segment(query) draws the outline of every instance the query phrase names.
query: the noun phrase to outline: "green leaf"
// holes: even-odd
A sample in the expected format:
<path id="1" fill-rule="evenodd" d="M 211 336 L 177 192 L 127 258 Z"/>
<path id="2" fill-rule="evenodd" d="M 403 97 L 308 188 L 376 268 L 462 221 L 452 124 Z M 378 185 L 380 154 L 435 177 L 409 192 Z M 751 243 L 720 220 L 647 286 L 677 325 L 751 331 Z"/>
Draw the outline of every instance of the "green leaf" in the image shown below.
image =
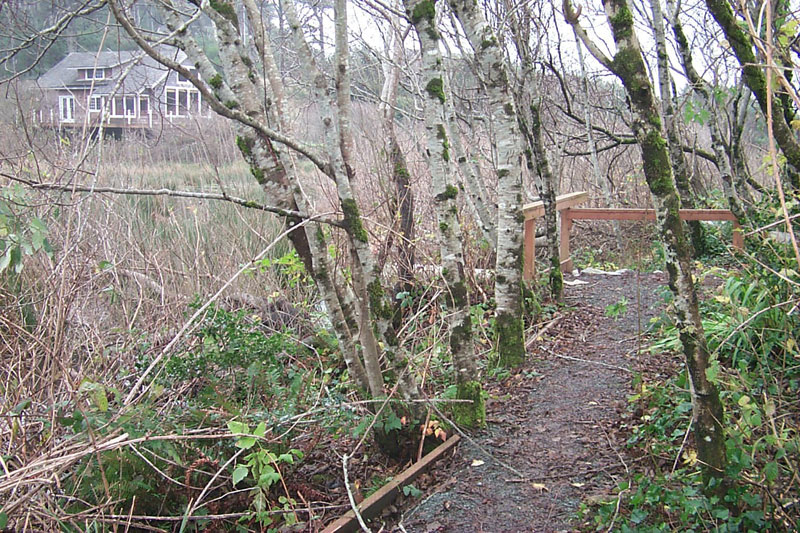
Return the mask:
<path id="1" fill-rule="evenodd" d="M 254 435 L 258 437 L 262 438 L 265 436 L 266 430 L 266 426 L 265 422 L 261 421 L 257 426 L 253 432 Z"/>
<path id="2" fill-rule="evenodd" d="M 424 493 L 420 489 L 416 488 L 413 484 L 403 486 L 402 490 L 404 495 L 416 498 L 422 495 Z"/>
<path id="3" fill-rule="evenodd" d="M 712 383 L 716 383 L 720 368 L 718 362 L 714 361 L 705 371 L 707 379 Z"/>
<path id="4" fill-rule="evenodd" d="M 11 411 L 11 414 L 18 416 L 26 409 L 31 405 L 32 401 L 30 398 L 27 398 L 18 403 Z"/>
<path id="5" fill-rule="evenodd" d="M 767 481 L 771 483 L 774 482 L 778 475 L 778 466 L 777 462 L 773 461 L 766 464 L 764 468 L 764 474 Z"/>
<path id="6" fill-rule="evenodd" d="M 402 424 L 401 420 L 397 417 L 395 413 L 390 412 L 386 419 L 384 425 L 384 429 L 387 431 L 398 430 L 402 428 Z"/>
<path id="7" fill-rule="evenodd" d="M 228 422 L 228 428 L 232 433 L 237 434 L 250 434 L 249 426 L 244 423 L 232 420 Z"/>
<path id="8" fill-rule="evenodd" d="M 0 512 L 0 530 L 4 529 L 7 527 L 8 521 L 8 516 L 5 512 Z"/>
<path id="9" fill-rule="evenodd" d="M 256 437 L 242 437 L 236 441 L 235 446 L 242 449 L 246 450 L 251 448 L 255 445 L 256 441 Z"/>
<path id="10" fill-rule="evenodd" d="M 281 477 L 279 473 L 272 471 L 274 472 L 268 472 L 262 473 L 259 479 L 258 484 L 263 487 L 268 488 L 279 481 L 280 481 Z"/>
<path id="11" fill-rule="evenodd" d="M 294 464 L 294 456 L 290 453 L 283 453 L 278 456 L 277 459 L 278 462 L 282 462 L 290 464 Z"/>
<path id="12" fill-rule="evenodd" d="M 248 476 L 249 470 L 246 466 L 242 465 L 238 465 L 234 470 L 232 476 L 232 480 L 234 486 Z"/>

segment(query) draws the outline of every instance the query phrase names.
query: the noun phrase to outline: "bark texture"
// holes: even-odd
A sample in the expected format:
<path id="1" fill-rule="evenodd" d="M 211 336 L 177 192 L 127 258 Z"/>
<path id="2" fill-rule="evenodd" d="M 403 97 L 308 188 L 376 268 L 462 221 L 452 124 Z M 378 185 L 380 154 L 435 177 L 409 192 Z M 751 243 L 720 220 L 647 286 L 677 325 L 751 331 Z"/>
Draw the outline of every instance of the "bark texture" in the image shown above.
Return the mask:
<path id="1" fill-rule="evenodd" d="M 577 16 L 569 3 L 564 1 L 564 14 L 594 56 L 619 78 L 625 87 L 633 117 L 632 128 L 642 152 L 645 177 L 652 195 L 661 239 L 665 247 L 666 263 L 670 288 L 675 298 L 675 318 L 689 374 L 694 411 L 694 434 L 699 457 L 707 481 L 724 477 L 726 461 L 723 409 L 716 385 L 707 378 L 706 371 L 710 365 L 710 357 L 700 316 L 691 265 L 691 255 L 679 215 L 680 201 L 674 182 L 667 143 L 662 132 L 662 126 L 652 87 L 633 25 L 633 16 L 626 0 L 604 0 L 604 8 L 618 50 L 612 59 L 607 58 L 589 38 L 578 23 Z"/>
<path id="2" fill-rule="evenodd" d="M 457 398 L 473 402 L 456 404 L 454 408 L 454 419 L 460 425 L 468 427 L 479 427 L 485 425 L 485 409 L 475 356 L 472 334 L 469 293 L 464 274 L 464 262 L 457 200 L 460 192 L 453 179 L 450 150 L 445 118 L 445 106 L 444 77 L 441 54 L 439 50 L 439 33 L 436 26 L 436 3 L 429 0 L 407 0 L 404 5 L 419 38 L 422 57 L 421 85 L 426 89 L 423 98 L 423 111 L 426 134 L 426 157 L 431 175 L 438 228 L 438 237 L 443 278 L 446 291 L 445 301 L 448 308 L 449 343 L 458 391 Z"/>
<path id="3" fill-rule="evenodd" d="M 502 366 L 516 366 L 524 362 L 525 354 L 522 296 L 523 292 L 522 267 L 523 228 L 524 218 L 523 211 L 522 167 L 523 149 L 517 122 L 517 113 L 509 81 L 508 71 L 503 51 L 491 27 L 485 19 L 478 3 L 473 0 L 451 0 L 450 5 L 459 20 L 474 51 L 476 60 L 484 77 L 484 83 L 495 133 L 496 163 L 498 181 L 497 192 L 498 214 L 495 300 L 496 304 L 496 327 L 499 361 Z"/>

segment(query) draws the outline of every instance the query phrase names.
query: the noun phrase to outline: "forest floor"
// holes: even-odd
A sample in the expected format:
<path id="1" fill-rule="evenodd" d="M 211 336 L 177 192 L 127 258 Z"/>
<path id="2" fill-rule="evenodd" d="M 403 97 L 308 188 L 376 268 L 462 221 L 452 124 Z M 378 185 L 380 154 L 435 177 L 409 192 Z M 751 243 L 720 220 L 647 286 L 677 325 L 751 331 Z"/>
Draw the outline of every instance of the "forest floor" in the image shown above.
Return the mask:
<path id="1" fill-rule="evenodd" d="M 452 459 L 439 462 L 418 486 L 427 489 L 422 497 L 397 505 L 402 511 L 388 530 L 426 533 L 457 532 L 574 531 L 582 526 L 576 514 L 581 501 L 613 498 L 613 488 L 625 478 L 632 459 L 625 452 L 627 403 L 634 371 L 658 371 L 642 337 L 663 305 L 659 288 L 666 284 L 666 274 L 628 272 L 621 275 L 587 274 L 574 278 L 589 283 L 565 287 L 566 308 L 556 320 L 529 340 L 529 358 L 525 366 L 501 380 L 491 380 L 486 387 L 490 396 L 487 406 L 488 428 L 460 444 Z M 605 311 L 625 298 L 628 310 L 613 317 Z"/>

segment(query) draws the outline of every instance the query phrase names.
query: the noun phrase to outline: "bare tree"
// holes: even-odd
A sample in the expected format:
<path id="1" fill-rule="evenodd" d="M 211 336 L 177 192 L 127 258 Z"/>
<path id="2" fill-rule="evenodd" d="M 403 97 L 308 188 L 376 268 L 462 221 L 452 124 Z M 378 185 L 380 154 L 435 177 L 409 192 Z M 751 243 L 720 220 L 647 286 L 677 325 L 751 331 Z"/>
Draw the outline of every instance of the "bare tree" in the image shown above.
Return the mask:
<path id="1" fill-rule="evenodd" d="M 661 240 L 666 249 L 666 262 L 670 288 L 675 298 L 675 318 L 689 374 L 694 411 L 694 430 L 699 459 L 702 463 L 706 480 L 724 478 L 726 461 L 724 419 L 723 408 L 717 387 L 707 376 L 710 360 L 693 279 L 690 249 L 684 235 L 683 226 L 679 215 L 680 201 L 675 185 L 667 142 L 664 137 L 662 122 L 655 99 L 652 84 L 648 76 L 638 39 L 634 30 L 634 18 L 626 0 L 605 0 L 604 7 L 617 50 L 613 58 L 608 58 L 591 39 L 579 23 L 579 12 L 575 11 L 569 1 L 564 0 L 564 15 L 594 57 L 619 78 L 626 90 L 633 115 L 632 129 L 641 149 L 645 175 L 655 207 Z"/>

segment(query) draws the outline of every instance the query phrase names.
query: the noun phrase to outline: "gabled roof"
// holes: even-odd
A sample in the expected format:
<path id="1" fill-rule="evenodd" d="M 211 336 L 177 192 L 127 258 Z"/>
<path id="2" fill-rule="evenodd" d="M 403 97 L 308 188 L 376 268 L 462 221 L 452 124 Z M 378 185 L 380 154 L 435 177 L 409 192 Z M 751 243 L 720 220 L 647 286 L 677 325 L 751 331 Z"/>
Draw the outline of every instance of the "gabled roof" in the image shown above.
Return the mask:
<path id="1" fill-rule="evenodd" d="M 147 88 L 152 88 L 164 81 L 170 70 L 160 64 L 142 51 L 128 51 L 74 52 L 69 54 L 38 79 L 38 86 L 47 89 L 74 89 L 92 87 L 95 93 L 110 92 L 115 86 L 121 74 L 128 71 L 119 91 L 125 93 L 137 93 Z M 100 80 L 89 80 L 79 79 L 79 69 L 110 68 L 114 69 L 113 77 Z M 183 64 L 186 62 L 186 54 L 177 48 L 161 45 L 158 50 L 164 55 Z"/>

